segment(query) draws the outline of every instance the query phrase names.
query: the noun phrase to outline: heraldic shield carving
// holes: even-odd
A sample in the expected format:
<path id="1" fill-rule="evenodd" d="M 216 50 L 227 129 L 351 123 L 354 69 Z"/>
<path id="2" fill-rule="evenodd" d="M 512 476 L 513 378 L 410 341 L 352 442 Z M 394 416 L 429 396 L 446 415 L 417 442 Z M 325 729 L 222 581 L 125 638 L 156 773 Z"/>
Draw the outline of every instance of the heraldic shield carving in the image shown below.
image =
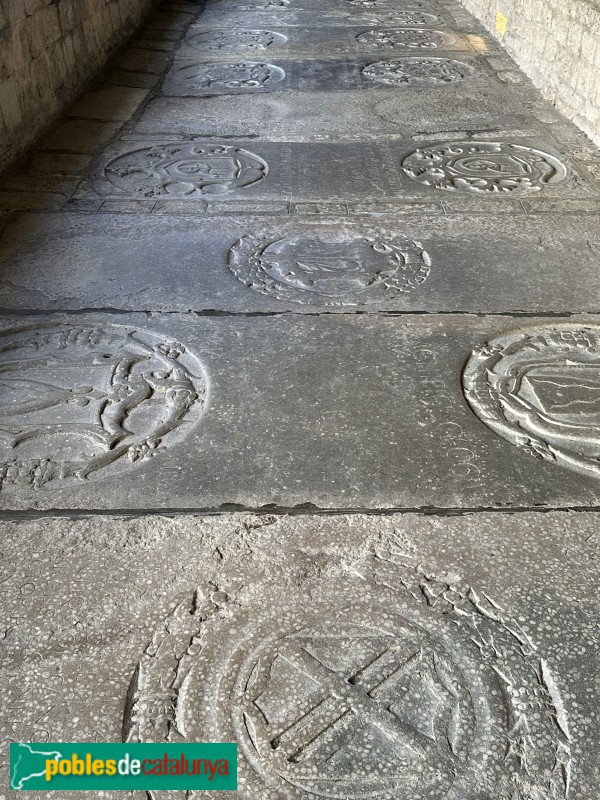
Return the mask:
<path id="1" fill-rule="evenodd" d="M 0 382 L 2 389 L 0 436 L 2 451 L 0 466 L 0 484 L 35 488 L 67 481 L 75 484 L 98 475 L 107 476 L 146 461 L 184 436 L 201 415 L 207 398 L 207 378 L 199 361 L 185 346 L 143 330 L 117 325 L 81 327 L 66 324 L 8 331 L 0 335 Z"/>
<path id="2" fill-rule="evenodd" d="M 584 474 L 600 478 L 600 327 L 592 325 L 578 326 L 556 324 L 550 326 L 516 331 L 493 339 L 477 348 L 470 357 L 463 372 L 463 391 L 472 409 L 482 422 L 506 440 L 538 458 L 557 463 Z"/>
<path id="3" fill-rule="evenodd" d="M 142 657 L 132 681 L 124 722 L 125 741 L 236 741 L 239 746 L 239 797 L 243 800 L 432 800 L 565 800 L 569 794 L 571 768 L 570 733 L 562 699 L 552 671 L 524 629 L 492 599 L 468 585 L 459 576 L 429 571 L 413 558 L 372 555 L 353 565 L 352 569 L 286 598 L 272 586 L 254 587 L 247 601 L 234 587 L 210 585 L 180 604 L 157 632 Z M 205 796 L 194 792 L 154 792 L 151 800 L 181 800 Z"/>

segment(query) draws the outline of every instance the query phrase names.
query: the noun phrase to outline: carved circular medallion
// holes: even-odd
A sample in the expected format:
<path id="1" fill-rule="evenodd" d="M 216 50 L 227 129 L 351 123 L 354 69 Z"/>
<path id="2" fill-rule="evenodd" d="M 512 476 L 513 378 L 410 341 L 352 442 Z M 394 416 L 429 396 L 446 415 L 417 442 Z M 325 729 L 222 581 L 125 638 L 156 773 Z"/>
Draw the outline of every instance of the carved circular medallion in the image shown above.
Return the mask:
<path id="1" fill-rule="evenodd" d="M 359 34 L 356 39 L 361 43 L 380 49 L 392 49 L 398 47 L 433 49 L 448 44 L 453 40 L 450 35 L 437 31 L 411 28 L 399 29 L 372 30 Z"/>
<path id="2" fill-rule="evenodd" d="M 12 330 L 0 335 L 0 371 L 2 376 L 0 486 L 12 485 L 39 488 L 47 484 L 67 481 L 75 483 L 98 475 L 107 476 L 142 463 L 183 438 L 200 417 L 207 398 L 207 379 L 200 361 L 183 345 L 147 331 L 124 326 L 105 324 L 82 327 L 66 324 L 53 326 Z"/>
<path id="3" fill-rule="evenodd" d="M 104 170 L 104 177 L 112 184 L 126 193 L 150 198 L 154 197 L 191 198 L 248 187 L 263 179 L 267 175 L 268 167 L 263 159 L 244 149 L 221 145 L 206 145 L 196 142 L 182 142 L 142 148 L 117 156 L 107 164 Z"/>
<path id="4" fill-rule="evenodd" d="M 402 236 L 381 231 L 362 237 L 329 232 L 319 228 L 311 236 L 304 233 L 276 240 L 253 235 L 242 238 L 231 249 L 229 255 L 229 268 L 240 281 L 262 293 L 283 300 L 316 305 L 354 305 L 384 301 L 418 288 L 429 276 L 431 260 L 420 243 Z"/>
<path id="5" fill-rule="evenodd" d="M 272 64 L 256 62 L 197 64 L 181 67 L 176 74 L 177 81 L 187 87 L 195 89 L 215 90 L 232 89 L 247 89 L 252 90 L 280 82 L 285 78 L 284 70 Z"/>
<path id="6" fill-rule="evenodd" d="M 474 413 L 497 434 L 536 457 L 555 462 L 579 472 L 600 478 L 600 326 L 559 324 L 510 333 L 496 338 L 474 351 L 465 368 L 463 376 L 464 393 Z"/>
<path id="7" fill-rule="evenodd" d="M 473 74 L 473 69 L 468 65 L 459 61 L 443 58 L 420 58 L 416 57 L 389 61 L 381 61 L 370 64 L 363 68 L 362 73 L 365 77 L 380 83 L 396 86 L 403 85 L 449 84 L 464 80 Z"/>
<path id="8" fill-rule="evenodd" d="M 552 672 L 517 621 L 510 618 L 496 602 L 464 583 L 460 577 L 435 573 L 408 559 L 371 556 L 352 566 L 352 572 L 327 579 L 305 593 L 277 595 L 277 613 L 273 614 L 274 586 L 263 587 L 248 607 L 215 586 L 176 609 L 143 657 L 133 682 L 123 732 L 128 741 L 237 741 L 239 748 L 239 796 L 245 800 L 364 800 L 532 800 L 567 797 L 570 771 L 570 735 L 562 700 Z"/>
<path id="9" fill-rule="evenodd" d="M 439 22 L 439 17 L 433 14 L 420 11 L 399 10 L 395 11 L 380 12 L 376 14 L 362 14 L 360 19 L 375 25 L 410 26 L 428 26 Z"/>
<path id="10" fill-rule="evenodd" d="M 261 11 L 280 10 L 285 8 L 290 4 L 290 0 L 261 0 L 263 1 L 255 4 L 237 4 L 231 7 L 233 11 Z"/>
<path id="11" fill-rule="evenodd" d="M 405 158 L 402 164 L 405 174 L 422 184 L 444 190 L 499 194 L 518 192 L 528 193 L 541 190 L 544 186 L 562 181 L 566 176 L 566 168 L 557 158 L 545 152 L 518 144 L 474 141 L 443 144 L 418 149 Z"/>
<path id="12" fill-rule="evenodd" d="M 189 42 L 190 46 L 205 50 L 219 50 L 223 49 L 236 50 L 264 50 L 274 45 L 278 46 L 282 45 L 287 41 L 287 37 L 281 33 L 261 30 L 211 30 L 209 31 L 202 31 L 190 37 Z"/>

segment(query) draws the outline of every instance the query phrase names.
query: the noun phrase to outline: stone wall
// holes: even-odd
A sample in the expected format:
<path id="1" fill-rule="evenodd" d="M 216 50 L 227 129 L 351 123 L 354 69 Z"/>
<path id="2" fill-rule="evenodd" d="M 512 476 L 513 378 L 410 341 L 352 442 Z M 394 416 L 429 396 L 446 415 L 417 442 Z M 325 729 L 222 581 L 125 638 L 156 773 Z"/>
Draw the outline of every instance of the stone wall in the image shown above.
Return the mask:
<path id="1" fill-rule="evenodd" d="M 462 0 L 463 5 L 481 21 L 502 43 L 509 53 L 543 93 L 563 113 L 591 137 L 596 143 L 600 144 L 600 0 Z"/>
<path id="2" fill-rule="evenodd" d="M 100 68 L 110 53 L 123 42 L 139 24 L 148 10 L 155 4 L 155 0 L 0 0 L 0 170 L 7 165 L 29 146 L 75 97 Z"/>

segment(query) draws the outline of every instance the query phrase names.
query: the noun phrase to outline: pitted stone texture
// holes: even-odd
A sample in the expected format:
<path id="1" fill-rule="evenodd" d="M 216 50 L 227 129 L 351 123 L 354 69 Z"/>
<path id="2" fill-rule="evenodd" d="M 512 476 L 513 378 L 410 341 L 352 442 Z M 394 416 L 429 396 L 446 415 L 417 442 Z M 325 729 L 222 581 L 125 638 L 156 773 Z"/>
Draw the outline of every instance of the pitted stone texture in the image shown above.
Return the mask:
<path id="1" fill-rule="evenodd" d="M 451 191 L 500 194 L 537 192 L 549 184 L 560 183 L 567 175 L 566 167 L 559 159 L 543 151 L 522 145 L 502 142 L 472 142 L 451 143 L 418 149 L 403 160 L 403 168 L 406 174 L 418 182 L 431 187 Z"/>
<path id="2" fill-rule="evenodd" d="M 288 7 L 268 10 L 257 7 L 251 15 L 234 7 L 213 4 L 206 9 L 200 21 L 203 26 L 214 28 L 243 28 L 263 26 L 270 27 L 312 28 L 320 25 L 342 27 L 357 26 L 375 26 L 384 28 L 425 27 L 439 27 L 450 21 L 448 14 L 432 13 L 416 9 L 394 10 L 348 8 L 345 14 L 328 6 L 316 11 Z"/>
<path id="3" fill-rule="evenodd" d="M 363 68 L 362 74 L 374 82 L 394 86 L 448 84 L 467 79 L 473 75 L 473 70 L 468 64 L 450 59 L 442 58 L 411 58 L 400 60 L 374 62 Z"/>
<path id="4" fill-rule="evenodd" d="M 505 439 L 537 457 L 600 478 L 600 327 L 558 324 L 553 326 L 517 330 L 489 341 L 473 352 L 463 374 L 465 395 L 473 410 L 483 422 Z"/>
<path id="5" fill-rule="evenodd" d="M 3 395 L 1 407 L 0 487 L 11 486 L 39 489 L 56 482 L 73 485 L 100 475 L 111 475 L 145 462 L 187 435 L 199 418 L 207 398 L 207 378 L 201 365 L 185 346 L 142 329 L 115 325 L 80 326 L 64 324 L 35 327 L 22 327 L 4 331 L 0 339 L 0 364 Z"/>
<path id="6" fill-rule="evenodd" d="M 187 430 L 186 437 L 129 472 L 127 481 L 107 475 L 66 484 L 54 480 L 41 490 L 29 485 L 5 485 L 0 493 L 2 509 L 210 509 L 236 504 L 252 508 L 270 505 L 284 509 L 309 503 L 320 508 L 400 508 L 429 507 L 584 506 L 597 503 L 598 479 L 569 472 L 518 450 L 483 426 L 463 399 L 460 376 L 466 358 L 477 343 L 493 337 L 507 327 L 503 318 L 450 315 L 369 316 L 355 315 L 210 316 L 164 314 L 151 317 L 153 335 L 182 343 L 199 359 L 210 379 L 210 402 L 201 423 Z M 148 324 L 147 315 L 103 314 L 68 315 L 68 324 L 80 327 L 117 324 L 139 329 Z M 64 317 L 35 317 L 30 324 L 64 324 Z M 40 422 L 56 423 L 53 409 L 40 415 Z M 85 374 L 74 385 L 90 384 Z"/>
<path id="7" fill-rule="evenodd" d="M 11 222 L 4 231 L 0 253 L 0 288 L 5 306 L 19 309 L 117 308 L 136 311 L 227 311 L 236 313 L 270 311 L 314 312 L 321 305 L 329 311 L 351 311 L 353 306 L 324 306 L 328 298 L 287 284 L 282 295 L 261 270 L 257 291 L 245 286 L 252 268 L 247 260 L 239 259 L 240 283 L 228 268 L 229 253 L 238 241 L 262 240 L 257 250 L 276 248 L 278 242 L 299 242 L 315 248 L 316 242 L 378 242 L 385 234 L 394 240 L 420 242 L 431 263 L 431 274 L 407 293 L 368 288 L 349 300 L 361 303 L 360 311 L 496 312 L 592 312 L 595 308 L 600 230 L 598 214 L 565 213 L 565 201 L 555 201 L 546 214 L 519 215 L 509 199 L 501 199 L 486 213 L 479 198 L 460 198 L 469 208 L 447 214 L 433 203 L 355 202 L 351 204 L 311 202 L 293 204 L 269 201 L 165 199 L 151 215 L 143 212 L 152 201 L 121 200 L 109 202 L 125 204 L 103 214 L 32 214 Z M 413 258 L 399 276 L 408 283 L 423 278 L 425 269 Z M 368 263 L 377 268 L 386 260 L 367 248 Z"/>
<path id="8" fill-rule="evenodd" d="M 266 237 L 248 236 L 238 241 L 229 252 L 229 268 L 240 281 L 258 291 L 287 301 L 324 306 L 349 306 L 387 301 L 398 294 L 407 294 L 420 286 L 430 275 L 431 259 L 420 243 L 384 230 L 373 232 L 371 236 L 356 238 L 318 228 L 299 235 L 273 241 Z"/>
<path id="9" fill-rule="evenodd" d="M 331 797 L 331 777 L 346 785 L 345 797 L 408 798 L 436 797 L 514 800 L 515 792 L 528 797 L 594 799 L 598 729 L 596 675 L 600 652 L 597 588 L 597 513 L 477 514 L 460 517 L 387 516 L 251 516 L 65 520 L 52 519 L 1 524 L 6 575 L 1 588 L 4 623 L 0 725 L 4 737 L 25 741 L 119 741 L 233 740 L 240 744 L 240 797 L 260 800 Z M 26 800 L 41 800 L 45 793 L 31 793 Z"/>

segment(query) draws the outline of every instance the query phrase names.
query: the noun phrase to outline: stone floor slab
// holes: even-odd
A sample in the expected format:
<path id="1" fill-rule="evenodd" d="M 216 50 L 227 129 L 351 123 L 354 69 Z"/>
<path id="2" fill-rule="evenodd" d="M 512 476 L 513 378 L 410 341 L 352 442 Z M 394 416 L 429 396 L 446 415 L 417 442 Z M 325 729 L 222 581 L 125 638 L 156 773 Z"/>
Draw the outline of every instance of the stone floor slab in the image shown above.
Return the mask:
<path id="1" fill-rule="evenodd" d="M 125 201 L 110 214 L 24 215 L 8 227 L 0 241 L 0 284 L 4 309 L 52 309 L 113 308 L 136 311 L 177 311 L 246 313 L 393 312 L 550 313 L 597 312 L 597 260 L 600 249 L 599 215 L 571 214 L 548 213 L 538 216 L 508 214 L 429 214 L 417 205 L 415 212 L 397 216 L 320 217 L 300 207 L 293 216 L 239 216 L 239 207 L 229 215 L 200 214 L 192 202 L 189 216 L 176 207 L 171 214 L 135 214 Z M 346 269 L 330 272 L 340 258 Z M 294 273 L 285 278 L 286 267 Z"/>
<path id="2" fill-rule="evenodd" d="M 526 320 L 454 315 L 442 316 L 246 317 L 143 314 L 129 315 L 104 313 L 3 320 L 4 356 L 20 374 L 8 397 L 9 408 L 13 394 L 30 387 L 32 398 L 16 415 L 30 417 L 12 422 L 5 438 L 1 503 L 3 509 L 191 509 L 315 506 L 321 508 L 366 508 L 563 507 L 596 505 L 597 479 L 556 465 L 500 438 L 477 418 L 463 397 L 460 373 L 474 349 L 509 331 L 554 324 L 553 320 L 531 317 Z M 123 383 L 122 400 L 98 420 L 98 407 Z M 569 324 L 583 326 L 583 320 L 573 317 Z M 35 399 L 41 390 L 44 400 L 39 407 Z M 31 354 L 43 353 L 40 363 Z"/>
<path id="3" fill-rule="evenodd" d="M 204 59 L 179 60 L 173 64 L 162 86 L 162 94 L 169 96 L 209 96 L 223 94 L 240 94 L 253 95 L 267 92 L 364 90 L 373 89 L 390 90 L 424 88 L 451 83 L 461 86 L 493 83 L 494 78 L 485 58 L 459 53 L 447 53 L 444 57 L 412 56 L 403 59 L 397 57 L 374 60 L 373 56 L 365 56 L 348 59 L 314 59 L 294 60 L 277 58 L 273 64 L 257 57 L 232 63 L 225 61 L 208 61 Z"/>
<path id="4" fill-rule="evenodd" d="M 474 52 L 475 48 L 460 32 L 441 27 L 435 28 L 388 27 L 358 26 L 354 28 L 337 26 L 308 28 L 298 27 L 277 27 L 273 25 L 263 31 L 250 28 L 210 28 L 202 23 L 190 27 L 180 47 L 174 54 L 175 58 L 192 58 L 200 54 L 241 55 L 260 52 L 274 56 L 286 57 L 317 55 L 317 56 L 362 53 L 438 53 L 448 51 Z"/>
<path id="5" fill-rule="evenodd" d="M 350 785 L 347 755 L 351 754 L 353 797 L 374 784 L 384 793 L 393 776 L 396 800 L 423 800 L 434 786 L 438 797 L 481 797 L 510 800 L 526 789 L 530 796 L 594 799 L 597 782 L 598 725 L 595 680 L 600 657 L 597 580 L 599 515 L 572 513 L 477 514 L 458 517 L 390 516 L 252 516 L 66 520 L 54 519 L 1 524 L 5 567 L 1 590 L 3 613 L 2 709 L 0 715 L 3 761 L 8 741 L 112 741 L 214 740 L 237 741 L 240 755 L 240 798 L 248 800 L 299 799 L 308 781 L 314 798 L 329 798 L 330 779 Z M 293 728 L 282 743 L 284 758 L 275 761 L 269 748 L 254 748 L 246 728 L 240 724 L 240 684 L 253 667 L 262 680 L 244 708 L 249 719 L 268 707 L 266 730 L 272 737 L 321 703 L 331 716 L 305 719 L 310 730 Z M 301 763 L 315 771 L 303 781 L 289 754 L 311 735 L 313 744 Z M 372 771 L 364 750 L 365 735 L 382 763 L 390 762 L 387 779 Z M 143 800 L 143 793 L 103 793 L 106 800 Z M 14 792 L 5 797 L 38 800 L 52 796 L 42 792 Z M 330 723 L 347 709 L 351 712 L 341 731 Z"/>

